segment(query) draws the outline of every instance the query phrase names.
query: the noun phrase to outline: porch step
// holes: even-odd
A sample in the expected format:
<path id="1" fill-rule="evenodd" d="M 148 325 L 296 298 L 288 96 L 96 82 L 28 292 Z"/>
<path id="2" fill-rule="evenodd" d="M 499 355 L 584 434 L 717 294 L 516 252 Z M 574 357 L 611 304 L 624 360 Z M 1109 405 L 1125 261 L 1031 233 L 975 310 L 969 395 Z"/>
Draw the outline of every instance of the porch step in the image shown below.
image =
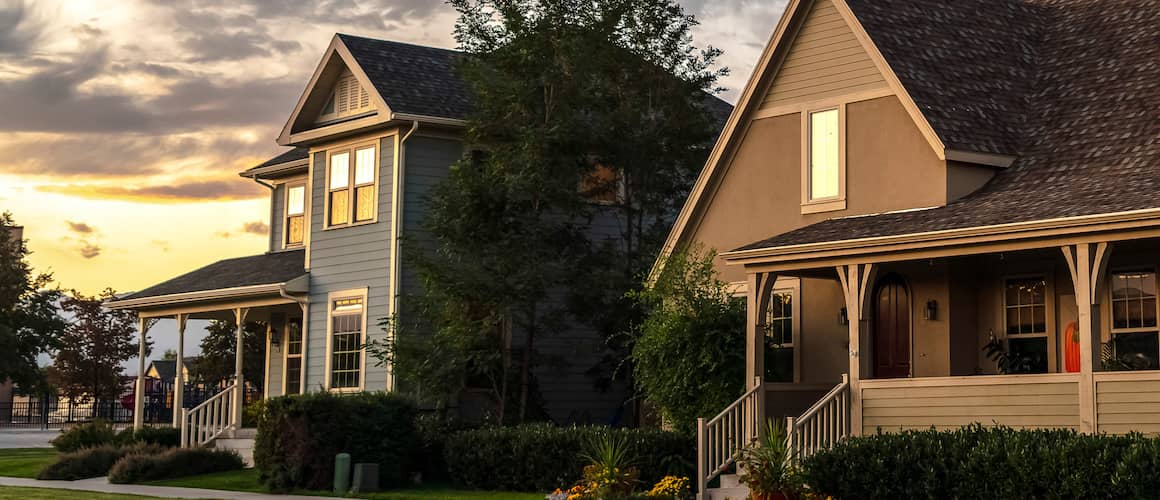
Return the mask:
<path id="1" fill-rule="evenodd" d="M 707 489 L 708 497 L 707 495 L 706 500 L 745 500 L 749 498 L 750 491 L 745 487 L 737 487 L 733 488 L 711 488 Z"/>
<path id="2" fill-rule="evenodd" d="M 257 428 L 243 428 L 241 429 L 231 429 L 226 432 L 226 435 L 231 438 L 246 439 L 255 439 L 257 434 Z"/>
<path id="3" fill-rule="evenodd" d="M 728 489 L 741 487 L 740 479 L 738 474 L 724 474 L 719 476 L 720 480 L 720 488 Z"/>
<path id="4" fill-rule="evenodd" d="M 254 438 L 247 438 L 227 437 L 223 436 L 218 438 L 213 441 L 214 448 L 220 449 L 233 450 L 239 454 L 247 468 L 254 467 L 253 458 Z"/>

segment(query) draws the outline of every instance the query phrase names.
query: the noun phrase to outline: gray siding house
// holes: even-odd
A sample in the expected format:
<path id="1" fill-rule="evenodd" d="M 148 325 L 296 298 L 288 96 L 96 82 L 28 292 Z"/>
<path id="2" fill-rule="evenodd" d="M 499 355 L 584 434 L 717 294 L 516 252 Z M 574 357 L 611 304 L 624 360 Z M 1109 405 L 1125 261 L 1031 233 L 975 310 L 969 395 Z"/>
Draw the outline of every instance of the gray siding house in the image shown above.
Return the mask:
<path id="1" fill-rule="evenodd" d="M 390 366 L 377 366 L 360 347 L 369 341 L 384 340 L 389 333 L 378 325 L 382 319 L 407 313 L 399 308 L 402 297 L 424 293 L 416 269 L 400 249 L 401 242 L 429 242 L 422 229 L 426 194 L 466 152 L 461 138 L 472 103 L 466 86 L 456 74 L 457 51 L 336 34 L 276 141 L 291 149 L 240 174 L 269 188 L 271 201 L 269 247 L 265 254 L 218 262 L 111 302 L 110 307 L 137 311 L 145 331 L 154 319 L 176 319 L 183 337 L 187 319 L 219 319 L 259 321 L 269 324 L 265 384 L 267 397 L 311 391 L 341 392 L 400 389 Z M 623 412 L 624 390 L 598 391 L 586 372 L 599 360 L 601 340 L 592 330 L 578 326 L 545 339 L 541 348 L 568 362 L 541 369 L 536 374 L 547 415 L 557 422 L 615 423 Z M 222 396 L 219 427 L 236 429 L 240 419 L 240 391 Z M 207 441 L 199 412 L 214 411 L 194 408 L 187 416 L 175 415 L 175 425 L 187 426 L 190 442 Z M 728 104 L 712 98 L 711 111 L 727 115 Z M 593 231 L 616 233 L 603 225 L 597 224 Z"/>

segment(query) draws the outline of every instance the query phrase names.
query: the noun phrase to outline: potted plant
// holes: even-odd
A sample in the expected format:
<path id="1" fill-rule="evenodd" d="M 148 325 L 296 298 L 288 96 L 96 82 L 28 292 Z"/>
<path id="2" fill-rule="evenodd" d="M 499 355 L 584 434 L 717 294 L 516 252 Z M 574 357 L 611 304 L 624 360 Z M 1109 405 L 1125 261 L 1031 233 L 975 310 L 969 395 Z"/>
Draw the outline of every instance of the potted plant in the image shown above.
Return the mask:
<path id="1" fill-rule="evenodd" d="M 796 500 L 800 489 L 800 481 L 794 467 L 784 427 L 776 424 L 771 420 L 767 424 L 765 431 L 755 445 L 745 448 L 740 452 L 737 460 L 740 481 L 748 487 L 754 500 Z"/>

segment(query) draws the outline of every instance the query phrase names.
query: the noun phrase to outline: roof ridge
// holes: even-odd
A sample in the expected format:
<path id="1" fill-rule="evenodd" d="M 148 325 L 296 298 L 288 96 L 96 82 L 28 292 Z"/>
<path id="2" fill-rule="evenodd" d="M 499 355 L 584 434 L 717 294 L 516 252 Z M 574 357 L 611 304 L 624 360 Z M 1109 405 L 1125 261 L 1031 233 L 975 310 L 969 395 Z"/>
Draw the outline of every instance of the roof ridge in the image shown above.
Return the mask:
<path id="1" fill-rule="evenodd" d="M 458 54 L 465 54 L 462 50 L 446 48 L 401 41 L 389 39 L 369 37 L 365 36 L 346 33 L 336 32 L 335 35 L 341 38 L 350 39 L 354 39 L 398 45 L 403 45 L 418 48 L 442 51 Z"/>

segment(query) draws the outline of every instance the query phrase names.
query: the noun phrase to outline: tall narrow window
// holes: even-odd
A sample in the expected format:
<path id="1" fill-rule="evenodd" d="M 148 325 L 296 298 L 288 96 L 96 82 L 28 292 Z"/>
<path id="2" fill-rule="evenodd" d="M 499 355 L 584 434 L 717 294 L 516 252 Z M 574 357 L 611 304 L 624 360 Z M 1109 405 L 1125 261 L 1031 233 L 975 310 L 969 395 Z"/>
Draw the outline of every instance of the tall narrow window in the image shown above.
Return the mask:
<path id="1" fill-rule="evenodd" d="M 793 325 L 793 295 L 791 290 L 776 291 L 771 297 L 767 313 L 764 352 L 764 377 L 766 382 L 795 382 L 795 368 L 794 363 L 795 336 Z"/>
<path id="2" fill-rule="evenodd" d="M 377 212 L 376 197 L 377 179 L 376 148 L 373 144 L 331 152 L 328 174 L 328 227 L 332 227 L 374 221 Z"/>
<path id="3" fill-rule="evenodd" d="M 356 389 L 360 387 L 361 375 L 361 356 L 363 340 L 363 322 L 364 306 L 362 298 L 346 298 L 332 301 L 330 313 L 331 329 L 330 352 L 330 389 Z"/>
<path id="4" fill-rule="evenodd" d="M 808 201 L 834 199 L 840 197 L 840 125 L 838 108 L 809 113 L 808 134 Z"/>
<path id="5" fill-rule="evenodd" d="M 285 394 L 301 394 L 301 384 L 303 349 L 303 340 L 301 319 L 292 319 L 287 323 L 286 334 L 286 356 L 285 379 Z"/>
<path id="6" fill-rule="evenodd" d="M 305 185 L 301 184 L 289 185 L 286 188 L 286 214 L 284 227 L 285 235 L 285 246 L 295 246 L 303 244 L 305 228 L 304 226 L 305 212 Z"/>
<path id="7" fill-rule="evenodd" d="M 1114 272 L 1111 277 L 1112 339 L 1117 361 L 1125 368 L 1134 369 L 1160 369 L 1160 346 L 1157 324 L 1156 274 L 1150 271 Z"/>
<path id="8" fill-rule="evenodd" d="M 1046 373 L 1049 369 L 1049 349 L 1046 306 L 1046 280 L 1040 277 L 1034 278 L 1010 279 L 1005 282 L 1005 321 L 1008 346 L 1008 355 L 1015 363 L 1015 372 L 1020 373 Z"/>

